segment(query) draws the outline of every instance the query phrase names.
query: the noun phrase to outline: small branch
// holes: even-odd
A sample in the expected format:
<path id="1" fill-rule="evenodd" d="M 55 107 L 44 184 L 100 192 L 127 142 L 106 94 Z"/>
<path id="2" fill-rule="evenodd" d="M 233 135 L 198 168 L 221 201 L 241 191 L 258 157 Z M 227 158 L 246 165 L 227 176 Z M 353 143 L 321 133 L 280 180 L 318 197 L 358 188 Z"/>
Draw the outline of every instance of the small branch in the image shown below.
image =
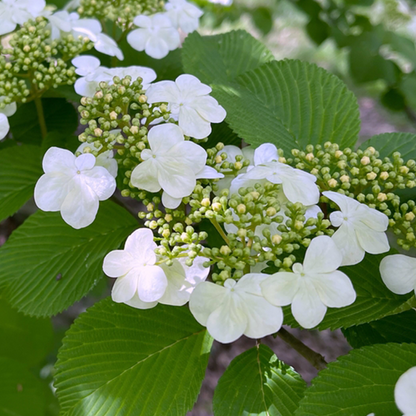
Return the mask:
<path id="1" fill-rule="evenodd" d="M 278 336 L 288 344 L 300 354 L 311 364 L 318 370 L 326 369 L 327 363 L 322 355 L 314 351 L 304 344 L 285 329 L 283 327 L 275 334 Z"/>
<path id="2" fill-rule="evenodd" d="M 217 221 L 214 219 L 210 219 L 211 222 L 219 233 L 226 243 L 228 245 L 230 244 L 229 240 L 224 231 Z"/>
<path id="3" fill-rule="evenodd" d="M 47 134 L 47 128 L 44 114 L 43 107 L 40 95 L 35 95 L 34 99 L 38 116 L 38 119 L 41 131 L 42 137 L 44 139 Z"/>

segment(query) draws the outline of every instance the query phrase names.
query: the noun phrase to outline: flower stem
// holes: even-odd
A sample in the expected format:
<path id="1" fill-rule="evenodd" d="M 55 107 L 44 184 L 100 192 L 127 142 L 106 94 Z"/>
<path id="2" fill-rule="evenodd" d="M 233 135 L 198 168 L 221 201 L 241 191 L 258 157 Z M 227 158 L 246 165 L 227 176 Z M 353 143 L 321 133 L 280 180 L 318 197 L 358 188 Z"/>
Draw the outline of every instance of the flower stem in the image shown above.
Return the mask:
<path id="1" fill-rule="evenodd" d="M 314 351 L 304 344 L 285 329 L 283 327 L 275 334 L 278 336 L 288 344 L 306 359 L 313 366 L 318 370 L 326 369 L 327 363 L 322 355 Z"/>
<path id="2" fill-rule="evenodd" d="M 34 99 L 38 116 L 38 119 L 41 131 L 42 139 L 43 137 L 44 139 L 47 134 L 47 128 L 44 114 L 43 107 L 40 95 L 35 95 Z"/>
<path id="3" fill-rule="evenodd" d="M 217 221 L 217 220 L 214 219 L 210 219 L 211 222 L 219 233 L 226 243 L 228 246 L 230 242 L 228 238 L 224 231 Z"/>

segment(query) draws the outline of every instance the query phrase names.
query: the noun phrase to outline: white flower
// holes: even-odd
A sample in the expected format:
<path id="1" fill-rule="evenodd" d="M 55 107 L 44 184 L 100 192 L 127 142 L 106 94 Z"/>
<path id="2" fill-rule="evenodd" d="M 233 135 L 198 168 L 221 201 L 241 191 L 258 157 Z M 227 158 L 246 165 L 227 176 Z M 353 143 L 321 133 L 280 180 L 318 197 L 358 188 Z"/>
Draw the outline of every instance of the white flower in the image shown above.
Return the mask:
<path id="1" fill-rule="evenodd" d="M 137 66 L 131 66 L 127 67 L 119 67 L 111 68 L 107 71 L 111 76 L 111 80 L 109 83 L 111 86 L 113 77 L 116 76 L 121 79 L 129 75 L 134 82 L 138 77 L 142 78 L 142 86 L 145 91 L 149 87 L 150 83 L 154 81 L 157 77 L 156 72 L 152 69 L 147 67 Z"/>
<path id="2" fill-rule="evenodd" d="M 38 17 L 46 6 L 45 0 L 2 0 L 0 3 L 0 36 L 11 32 L 15 30 L 17 25 L 21 25 L 31 19 Z"/>
<path id="3" fill-rule="evenodd" d="M 70 15 L 67 11 L 63 10 L 52 14 L 51 10 L 45 10 L 42 15 L 49 20 L 51 33 L 51 39 L 54 40 L 61 38 L 61 32 L 70 32 L 72 28 L 71 20 Z"/>
<path id="4" fill-rule="evenodd" d="M 4 139 L 7 135 L 10 129 L 9 120 L 8 122 L 8 117 L 12 116 L 16 111 L 17 109 L 16 103 L 12 103 L 7 105 L 2 109 L 0 109 L 0 140 Z M 4 99 L 6 97 L 0 97 L 0 104 Z"/>
<path id="5" fill-rule="evenodd" d="M 285 306 L 291 304 L 292 313 L 297 322 L 305 328 L 313 328 L 323 320 L 328 307 L 342 307 L 352 304 L 356 298 L 356 293 L 348 276 L 337 270 L 340 266 L 342 261 L 342 255 L 331 238 L 327 236 L 319 236 L 312 240 L 306 252 L 303 264 L 295 263 L 292 268 L 293 272 L 279 272 L 272 275 L 261 284 L 263 296 L 272 304 L 278 306 Z"/>
<path id="6" fill-rule="evenodd" d="M 190 33 L 198 29 L 199 25 L 199 19 L 203 14 L 202 10 L 201 10 L 196 6 L 184 0 L 170 0 L 165 4 L 165 8 L 167 12 L 167 15 L 171 20 L 173 24 L 176 28 L 180 28 L 184 33 Z"/>
<path id="7" fill-rule="evenodd" d="M 82 55 L 72 59 L 72 63 L 76 68 L 75 73 L 81 76 L 87 76 L 95 73 L 101 64 L 99 59 L 93 56 L 87 55 Z"/>
<path id="8" fill-rule="evenodd" d="M 96 39 L 96 36 L 102 32 L 102 27 L 100 22 L 96 19 L 88 18 L 80 19 L 79 14 L 74 12 L 69 14 L 70 18 L 72 29 L 71 27 L 71 32 L 75 39 L 81 36 L 82 38 L 87 37 L 94 43 Z"/>
<path id="9" fill-rule="evenodd" d="M 338 205 L 341 211 L 337 211 L 330 214 L 330 220 L 332 225 L 339 228 L 332 237 L 343 255 L 342 265 L 352 265 L 357 264 L 362 261 L 366 252 L 373 254 L 379 254 L 389 251 L 389 245 L 387 237 L 385 233 L 389 225 L 388 217 L 384 214 L 359 202 L 354 199 L 336 192 L 327 191 L 322 194 Z"/>
<path id="10" fill-rule="evenodd" d="M 182 74 L 174 81 L 164 81 L 158 82 L 150 86 L 146 93 L 149 103 L 166 102 L 169 104 L 169 110 L 173 116 L 177 116 L 179 125 L 183 131 L 185 135 L 198 139 L 202 139 L 208 136 L 212 132 L 210 123 L 220 123 L 226 118 L 226 111 L 218 103 L 214 98 L 207 95 L 212 91 L 210 87 L 200 82 L 196 77 L 186 74 Z"/>
<path id="11" fill-rule="evenodd" d="M 405 414 L 403 416 L 416 416 L 416 394 L 415 396 L 416 388 L 416 367 L 412 367 L 403 374 L 399 378 L 395 386 L 394 395 L 396 404 L 399 410 Z"/>
<path id="12" fill-rule="evenodd" d="M 114 159 L 114 155 L 112 150 L 108 150 L 99 154 L 96 158 L 95 166 L 102 166 L 115 178 L 117 177 L 118 167 L 118 162 Z M 96 147 L 95 143 L 91 143 L 85 142 L 80 145 L 76 151 L 76 153 L 80 152 L 81 153 L 89 153 L 95 151 L 99 152 L 102 148 L 102 145 Z M 88 147 L 90 150 L 86 152 L 85 151 Z"/>
<path id="13" fill-rule="evenodd" d="M 226 280 L 223 286 L 208 282 L 203 282 L 196 287 L 190 298 L 189 307 L 196 320 L 202 325 L 206 326 L 208 331 L 213 338 L 222 343 L 229 343 L 234 341 L 244 334 L 250 338 L 259 338 L 277 332 L 281 327 L 283 320 L 282 309 L 267 302 L 262 295 L 260 284 L 269 276 L 262 274 L 246 274 L 237 282 L 232 279 Z"/>
<path id="14" fill-rule="evenodd" d="M 94 47 L 97 51 L 110 56 L 116 56 L 119 60 L 123 60 L 124 56 L 122 51 L 117 44 L 112 38 L 107 35 L 103 33 L 96 34 L 95 41 L 93 38 L 94 43 Z"/>
<path id="15" fill-rule="evenodd" d="M 380 271 L 381 277 L 386 286 L 394 293 L 402 295 L 411 292 L 412 290 L 416 292 L 416 260 L 415 258 L 400 254 L 396 254 L 394 255 L 390 255 L 383 258 L 380 264 Z"/>
<path id="16" fill-rule="evenodd" d="M 166 56 L 170 51 L 179 47 L 180 43 L 180 36 L 177 30 L 172 24 L 171 20 L 166 15 L 158 13 L 151 16 L 139 15 L 134 20 L 134 24 L 139 27 L 128 34 L 127 39 L 128 43 L 135 49 L 139 51 L 145 51 L 146 54 L 156 59 L 160 59 Z"/>
<path id="17" fill-rule="evenodd" d="M 165 124 L 151 128 L 148 134 L 148 138 L 150 149 L 146 149 L 141 152 L 141 157 L 143 160 L 133 171 L 131 177 L 132 184 L 137 188 L 146 190 L 150 192 L 157 192 L 163 189 L 162 202 L 166 207 L 173 209 L 179 205 L 183 197 L 189 196 L 192 192 L 196 185 L 196 179 L 205 173 L 215 171 L 217 177 L 223 177 L 214 170 L 206 169 L 205 163 L 207 158 L 207 153 L 201 146 L 189 141 L 185 141 L 184 137 L 180 128 L 173 124 Z"/>
<path id="18" fill-rule="evenodd" d="M 194 264 L 189 267 L 185 265 L 185 259 L 174 259 L 172 267 L 165 264 L 156 265 L 157 257 L 154 251 L 157 247 L 153 240 L 153 233 L 148 229 L 138 229 L 127 238 L 124 250 L 114 250 L 105 257 L 103 265 L 104 272 L 110 277 L 117 278 L 112 290 L 112 297 L 115 302 L 121 302 L 140 309 L 146 309 L 154 307 L 158 303 L 177 306 L 183 305 L 189 301 L 189 297 L 196 286 L 206 278 L 210 269 L 203 267 L 204 258 L 198 257 L 194 259 Z"/>
<path id="19" fill-rule="evenodd" d="M 65 222 L 77 229 L 90 225 L 94 220 L 98 210 L 99 202 L 110 198 L 116 187 L 115 179 L 106 169 L 100 166 L 95 166 L 96 158 L 91 154 L 83 154 L 77 157 L 68 150 L 52 147 L 45 154 L 43 161 L 43 169 L 45 173 L 38 181 L 35 187 L 35 201 L 38 207 L 44 211 L 60 212 Z"/>
<path id="20" fill-rule="evenodd" d="M 260 146 L 255 150 L 254 157 L 254 167 L 248 169 L 247 173 L 238 176 L 232 183 L 230 194 L 237 192 L 240 187 L 245 187 L 250 186 L 254 183 L 265 180 L 275 184 L 282 184 L 282 189 L 285 196 L 290 202 L 294 203 L 299 202 L 306 206 L 316 205 L 319 200 L 319 190 L 316 184 L 316 177 L 308 173 L 279 162 L 279 156 L 276 148 L 273 144 L 265 143 Z"/>

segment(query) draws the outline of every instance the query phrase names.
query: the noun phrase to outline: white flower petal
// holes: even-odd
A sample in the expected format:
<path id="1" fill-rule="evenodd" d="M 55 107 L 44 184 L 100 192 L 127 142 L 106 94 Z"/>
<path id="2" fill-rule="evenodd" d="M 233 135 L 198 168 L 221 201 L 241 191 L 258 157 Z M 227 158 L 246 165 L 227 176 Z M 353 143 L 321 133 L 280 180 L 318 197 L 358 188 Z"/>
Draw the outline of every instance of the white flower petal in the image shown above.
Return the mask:
<path id="1" fill-rule="evenodd" d="M 5 34 L 13 32 L 16 28 L 17 24 L 14 22 L 10 20 L 2 18 L 0 18 L 0 36 L 4 35 Z"/>
<path id="2" fill-rule="evenodd" d="M 384 232 L 373 231 L 373 230 L 366 226 L 366 227 L 360 228 L 356 227 L 355 230 L 358 241 L 361 247 L 367 252 L 373 254 L 378 254 L 388 252 L 390 248 L 387 236 Z"/>
<path id="3" fill-rule="evenodd" d="M 265 143 L 261 145 L 254 151 L 254 162 L 255 166 L 265 164 L 274 161 L 278 161 L 279 157 L 277 149 L 275 145 L 269 143 Z"/>
<path id="4" fill-rule="evenodd" d="M 122 51 L 117 44 L 112 38 L 107 35 L 103 33 L 99 33 L 96 37 L 95 44 L 94 42 L 94 47 L 97 51 L 110 56 L 116 56 L 119 60 L 123 60 L 124 56 Z"/>
<path id="5" fill-rule="evenodd" d="M 183 198 L 175 198 L 171 196 L 165 191 L 162 194 L 162 203 L 164 207 L 171 209 L 176 209 L 181 203 Z"/>
<path id="6" fill-rule="evenodd" d="M 267 301 L 273 305 L 278 306 L 285 306 L 290 304 L 293 300 L 295 296 L 299 289 L 300 282 L 298 280 L 298 275 L 294 273 L 288 272 L 279 272 L 269 276 L 269 277 L 261 283 L 262 294 Z"/>
<path id="7" fill-rule="evenodd" d="M 185 140 L 181 129 L 176 125 L 171 123 L 159 125 L 151 128 L 148 134 L 148 139 L 150 147 L 153 153 L 158 155 L 161 154 L 170 154 L 172 147 L 177 144 L 183 142 Z"/>
<path id="8" fill-rule="evenodd" d="M 337 192 L 330 191 L 326 191 L 321 193 L 323 194 L 323 195 L 338 205 L 344 215 L 348 216 L 354 212 L 356 211 L 356 210 L 360 205 L 360 203 L 354 199 L 341 194 Z"/>
<path id="9" fill-rule="evenodd" d="M 110 277 L 114 278 L 126 275 L 134 266 L 133 258 L 130 253 L 125 250 L 114 250 L 109 253 L 105 256 L 103 263 L 103 270 L 106 275 Z"/>
<path id="10" fill-rule="evenodd" d="M 363 259 L 365 254 L 364 250 L 359 244 L 354 227 L 344 222 L 338 229 L 331 237 L 343 255 L 342 266 L 353 265 L 360 263 Z"/>
<path id="11" fill-rule="evenodd" d="M 209 136 L 212 130 L 210 123 L 201 117 L 195 109 L 189 106 L 184 105 L 180 108 L 179 115 L 179 126 L 183 131 L 185 135 L 192 137 L 196 139 L 202 139 Z"/>
<path id="12" fill-rule="evenodd" d="M 327 236 L 318 236 L 312 240 L 306 252 L 303 264 L 305 272 L 309 274 L 318 273 L 327 273 L 332 272 L 340 267 L 342 262 L 343 257 L 334 240 Z"/>
<path id="13" fill-rule="evenodd" d="M 160 102 L 171 102 L 176 103 L 180 98 L 180 93 L 177 86 L 174 81 L 160 81 L 150 86 L 146 92 L 146 96 L 148 97 L 148 101 L 150 104 Z"/>
<path id="14" fill-rule="evenodd" d="M 161 188 L 158 179 L 158 165 L 151 158 L 141 163 L 135 167 L 131 175 L 131 183 L 137 188 L 146 190 L 150 192 L 158 192 Z"/>
<path id="15" fill-rule="evenodd" d="M 312 280 L 315 288 L 320 297 L 321 301 L 328 307 L 337 307 L 335 308 L 344 307 L 350 305 L 356 300 L 356 293 L 352 284 L 347 275 L 340 271 L 334 271 L 330 273 L 320 274 Z"/>
<path id="16" fill-rule="evenodd" d="M 111 294 L 112 298 L 114 302 L 120 303 L 128 301 L 136 294 L 137 288 L 137 283 L 141 272 L 142 271 L 138 269 L 134 269 L 124 276 L 117 278 L 113 286 Z"/>
<path id="17" fill-rule="evenodd" d="M 300 285 L 299 289 L 294 298 L 291 307 L 292 313 L 297 322 L 303 327 L 307 329 L 313 328 L 321 322 L 326 314 L 327 308 L 322 302 L 313 284 L 308 280 L 304 280 Z"/>
<path id="18" fill-rule="evenodd" d="M 153 232 L 149 229 L 145 228 L 142 228 L 135 231 L 127 238 L 124 249 L 131 254 L 133 258 L 137 259 L 139 262 L 148 264 L 153 266 L 156 261 L 156 255 L 154 252 L 157 246 L 154 240 Z"/>
<path id="19" fill-rule="evenodd" d="M 146 54 L 155 59 L 161 59 L 168 55 L 170 49 L 167 43 L 164 38 L 156 37 L 149 37 L 148 42 L 147 40 L 145 50 Z"/>
<path id="20" fill-rule="evenodd" d="M 75 166 L 79 174 L 79 171 L 87 170 L 91 170 L 94 167 L 96 159 L 95 156 L 90 153 L 84 153 L 86 154 L 82 154 L 75 159 Z"/>
<path id="21" fill-rule="evenodd" d="M 193 106 L 197 112 L 204 120 L 215 123 L 219 123 L 223 121 L 226 116 L 226 112 L 224 108 L 218 104 L 217 100 L 210 96 L 203 96 L 194 98 L 191 102 Z"/>
<path id="22" fill-rule="evenodd" d="M 75 162 L 76 158 L 75 155 L 68 150 L 55 147 L 50 147 L 47 151 L 44 156 L 42 164 L 45 173 L 61 172 L 76 174 L 76 169 Z"/>
<path id="23" fill-rule="evenodd" d="M 0 140 L 4 139 L 7 135 L 10 129 L 10 127 L 7 116 L 5 115 L 6 114 L 0 113 Z"/>
<path id="24" fill-rule="evenodd" d="M 193 290 L 193 286 L 187 281 L 186 276 L 185 270 L 183 266 L 178 259 L 174 259 L 172 266 L 168 266 L 165 264 L 161 264 L 160 266 L 163 270 L 167 278 L 168 284 L 166 289 L 163 295 L 159 300 L 160 303 L 164 304 L 177 306 L 181 306 L 187 303 Z"/>
<path id="25" fill-rule="evenodd" d="M 393 255 L 390 255 L 383 258 L 380 264 L 380 271 L 381 277 L 386 286 L 394 293 L 402 295 L 410 292 L 416 288 L 416 258 L 411 257 L 400 254 Z"/>
<path id="26" fill-rule="evenodd" d="M 10 117 L 15 114 L 17 110 L 17 106 L 16 102 L 12 102 L 11 104 L 7 104 L 3 109 L 0 109 L 0 114 L 4 114 L 5 116 Z M 0 97 L 0 103 L 4 101 L 5 97 Z"/>
<path id="27" fill-rule="evenodd" d="M 400 411 L 410 416 L 414 415 L 416 411 L 416 397 L 415 393 L 416 389 L 416 367 L 413 367 L 402 374 L 395 385 L 394 395 L 396 404 Z"/>
<path id="28" fill-rule="evenodd" d="M 389 220 L 387 216 L 383 213 L 378 211 L 363 204 L 359 204 L 361 205 L 357 208 L 356 214 L 360 217 L 360 221 L 365 225 L 371 229 L 375 231 L 384 232 L 387 230 L 389 224 Z"/>
<path id="29" fill-rule="evenodd" d="M 75 92 L 79 95 L 92 98 L 96 92 L 100 84 L 96 81 L 88 81 L 85 76 L 81 78 L 77 79 L 74 85 Z"/>
<path id="30" fill-rule="evenodd" d="M 174 198 L 182 198 L 190 195 L 195 187 L 196 183 L 195 173 L 191 167 L 182 164 L 180 160 L 176 161 L 169 160 L 169 165 L 159 166 L 158 173 L 158 179 L 160 184 L 164 191 Z"/>
<path id="31" fill-rule="evenodd" d="M 113 176 L 104 168 L 104 167 L 96 166 L 89 170 L 82 173 L 83 180 L 85 184 L 91 188 L 95 193 L 100 201 L 106 200 L 112 196 L 115 191 L 116 187 L 116 182 Z"/>
<path id="32" fill-rule="evenodd" d="M 296 169 L 290 167 L 290 170 L 284 168 L 284 175 L 282 175 L 282 185 L 283 191 L 288 200 L 293 203 L 299 202 L 306 206 L 314 205 L 318 203 L 320 194 L 317 185 L 315 184 L 316 178 L 300 170 Z"/>
<path id="33" fill-rule="evenodd" d="M 132 298 L 127 301 L 123 302 L 126 304 L 132 307 L 140 309 L 149 309 L 154 307 L 158 304 L 157 300 L 156 302 L 143 302 L 138 296 L 136 292 L 135 294 Z"/>
<path id="34" fill-rule="evenodd" d="M 152 20 L 149 16 L 145 15 L 139 15 L 135 17 L 133 21 L 136 26 L 143 27 L 147 28 L 152 26 Z"/>
<path id="35" fill-rule="evenodd" d="M 204 166 L 200 171 L 196 173 L 196 179 L 217 179 L 224 178 L 224 175 L 212 167 L 206 166 Z"/>
<path id="36" fill-rule="evenodd" d="M 204 96 L 212 92 L 212 88 L 205 84 L 204 84 L 196 77 L 192 75 L 188 74 L 182 74 L 176 78 L 175 83 L 180 92 L 181 96 L 184 100 L 190 100 L 194 99 L 198 97 Z"/>
<path id="37" fill-rule="evenodd" d="M 92 73 L 99 68 L 101 63 L 99 59 L 93 56 L 87 55 L 83 55 L 75 58 L 71 61 L 72 63 L 76 68 L 75 72 L 79 75 L 84 76 L 88 75 Z"/>
<path id="38" fill-rule="evenodd" d="M 71 177 L 59 172 L 55 172 L 53 173 L 49 173 L 42 175 L 36 184 L 34 192 L 34 197 L 36 205 L 43 211 L 54 212 L 59 211 L 67 195 L 73 187 L 72 179 Z"/>
<path id="39" fill-rule="evenodd" d="M 168 284 L 166 275 L 161 267 L 157 266 L 152 266 L 146 265 L 142 270 L 138 284 L 137 290 L 140 300 L 147 302 L 151 302 L 158 301 L 163 295 L 165 291 Z"/>
<path id="40" fill-rule="evenodd" d="M 188 167 L 193 171 L 195 175 L 203 169 L 205 165 L 207 157 L 206 151 L 200 146 L 195 143 L 188 141 L 183 141 L 183 142 L 176 144 L 170 148 L 168 154 L 167 152 L 167 157 L 164 157 L 164 163 L 168 164 L 172 166 L 176 165 L 176 162 L 179 161 L 184 165 Z"/>

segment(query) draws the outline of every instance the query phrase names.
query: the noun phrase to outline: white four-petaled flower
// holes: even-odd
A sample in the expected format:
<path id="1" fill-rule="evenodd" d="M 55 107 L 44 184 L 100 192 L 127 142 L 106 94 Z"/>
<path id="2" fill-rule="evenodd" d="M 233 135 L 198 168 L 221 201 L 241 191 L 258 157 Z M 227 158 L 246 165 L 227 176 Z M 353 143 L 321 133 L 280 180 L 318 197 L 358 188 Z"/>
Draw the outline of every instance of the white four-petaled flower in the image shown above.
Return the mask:
<path id="1" fill-rule="evenodd" d="M 232 279 L 226 280 L 223 286 L 208 282 L 203 282 L 196 287 L 191 296 L 189 303 L 190 309 L 196 320 L 202 325 L 206 326 L 208 331 L 213 338 L 222 343 L 229 343 L 234 341 L 244 334 L 251 338 L 260 338 L 278 331 L 282 325 L 283 319 L 282 309 L 269 303 L 262 295 L 260 284 L 269 276 L 264 274 L 246 274 L 237 282 Z"/>
<path id="2" fill-rule="evenodd" d="M 128 43 L 135 49 L 139 51 L 145 51 L 146 54 L 156 59 L 160 59 L 166 56 L 170 51 L 179 47 L 180 43 L 180 36 L 177 30 L 172 24 L 171 20 L 166 15 L 158 13 L 151 16 L 141 15 L 138 16 L 134 19 L 134 23 L 138 28 L 129 33 L 127 37 Z"/>
<path id="3" fill-rule="evenodd" d="M 116 186 L 114 177 L 103 167 L 95 165 L 97 159 L 91 154 L 83 154 L 77 157 L 68 150 L 52 147 L 45 153 L 42 164 L 45 174 L 41 176 L 35 187 L 35 201 L 38 207 L 44 211 L 60 212 L 65 222 L 77 229 L 90 225 L 94 220 L 99 207 L 99 202 L 108 199 L 114 193 Z"/>
<path id="4" fill-rule="evenodd" d="M 416 416 L 416 394 L 415 396 L 416 388 L 416 367 L 412 367 L 403 374 L 399 378 L 395 386 L 394 393 L 395 401 L 398 408 L 402 413 L 403 411 L 403 416 Z"/>
<path id="5" fill-rule="evenodd" d="M 157 257 L 155 253 L 156 245 L 153 239 L 153 233 L 148 229 L 138 229 L 127 238 L 124 250 L 114 250 L 105 257 L 102 270 L 110 277 L 117 278 L 112 290 L 112 297 L 115 302 L 122 303 L 141 309 L 151 308 L 160 303 L 177 306 L 185 305 L 195 287 L 206 278 L 210 269 L 203 267 L 204 259 L 200 257 L 195 258 L 192 266 L 186 266 L 183 259 L 175 259 L 171 267 L 165 264 L 157 265 Z"/>
<path id="6" fill-rule="evenodd" d="M 380 264 L 380 270 L 381 278 L 388 288 L 390 290 L 394 293 L 402 295 L 414 291 L 416 295 L 416 258 L 415 258 L 400 254 L 396 254 L 394 255 L 390 255 L 383 258 Z"/>
<path id="7" fill-rule="evenodd" d="M 207 155 L 206 151 L 200 146 L 192 142 L 185 140 L 180 127 L 170 123 L 152 127 L 148 134 L 148 138 L 150 149 L 146 149 L 141 152 L 142 162 L 132 171 L 131 182 L 135 187 L 152 192 L 157 192 L 163 189 L 162 202 L 165 207 L 173 209 L 180 205 L 182 198 L 190 195 L 195 187 L 197 178 L 219 178 L 224 177 L 212 168 L 205 166 Z"/>
<path id="8" fill-rule="evenodd" d="M 331 238 L 327 236 L 318 236 L 312 240 L 306 252 L 303 264 L 295 263 L 292 268 L 293 272 L 279 272 L 271 275 L 261 284 L 263 296 L 272 304 L 278 306 L 285 306 L 291 304 L 292 313 L 297 322 L 305 328 L 313 328 L 323 320 L 328 307 L 342 307 L 352 304 L 356 298 L 356 294 L 350 279 L 343 272 L 336 270 L 340 267 L 342 260 L 342 255 Z"/>
<path id="9" fill-rule="evenodd" d="M 343 255 L 342 265 L 352 265 L 357 264 L 362 261 L 366 252 L 373 254 L 379 254 L 389 251 L 389 245 L 386 233 L 389 224 L 388 217 L 384 214 L 359 202 L 354 199 L 333 191 L 327 191 L 322 194 L 338 205 L 341 210 L 330 213 L 330 220 L 333 226 L 339 227 L 332 237 Z"/>
<path id="10" fill-rule="evenodd" d="M 4 139 L 7 135 L 9 131 L 10 127 L 8 119 L 8 117 L 12 116 L 15 113 L 17 109 L 16 103 L 12 103 L 7 105 L 2 109 L 0 109 L 0 140 Z M 0 97 L 0 104 L 4 99 L 6 97 Z"/>
<path id="11" fill-rule="evenodd" d="M 217 101 L 209 95 L 212 90 L 209 86 L 202 83 L 196 77 L 186 74 L 182 74 L 174 81 L 161 81 L 151 85 L 146 93 L 150 104 L 161 102 L 167 102 L 169 110 L 172 116 L 177 119 L 180 127 L 185 135 L 198 139 L 202 139 L 208 136 L 211 132 L 211 123 L 220 123 L 226 118 L 226 112 L 223 107 L 219 105 Z"/>
<path id="12" fill-rule="evenodd" d="M 198 29 L 199 23 L 199 19 L 203 14 L 201 9 L 185 0 L 169 0 L 165 5 L 165 7 L 167 14 L 173 24 L 176 28 L 180 28 L 184 33 L 190 33 Z"/>

